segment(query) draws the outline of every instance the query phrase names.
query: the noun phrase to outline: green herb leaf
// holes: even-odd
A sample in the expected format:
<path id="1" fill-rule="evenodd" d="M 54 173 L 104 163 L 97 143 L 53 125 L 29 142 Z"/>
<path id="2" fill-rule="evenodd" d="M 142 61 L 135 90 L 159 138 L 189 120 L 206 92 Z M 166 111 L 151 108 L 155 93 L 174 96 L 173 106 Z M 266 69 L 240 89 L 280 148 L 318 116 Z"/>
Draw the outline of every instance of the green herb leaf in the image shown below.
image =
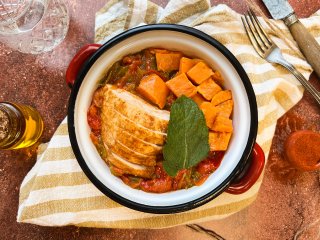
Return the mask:
<path id="1" fill-rule="evenodd" d="M 204 114 L 193 100 L 183 95 L 174 102 L 171 108 L 169 126 L 168 124 L 167 140 L 163 150 L 164 161 L 163 166 L 166 172 L 171 176 L 175 176 L 179 170 L 194 166 L 206 157 L 209 151 L 208 136 L 209 135 L 205 120 Z"/>

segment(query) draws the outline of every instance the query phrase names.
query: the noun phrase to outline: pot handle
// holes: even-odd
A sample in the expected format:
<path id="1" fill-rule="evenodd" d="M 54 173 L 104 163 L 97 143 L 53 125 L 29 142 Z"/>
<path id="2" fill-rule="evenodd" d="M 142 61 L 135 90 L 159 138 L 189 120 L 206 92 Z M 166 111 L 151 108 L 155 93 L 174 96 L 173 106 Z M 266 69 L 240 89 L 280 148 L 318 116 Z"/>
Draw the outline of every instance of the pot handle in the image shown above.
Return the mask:
<path id="1" fill-rule="evenodd" d="M 256 143 L 255 142 L 251 156 L 251 160 L 248 165 L 247 169 L 243 176 L 238 180 L 236 180 L 236 182 L 231 183 L 229 187 L 227 188 L 225 192 L 232 194 L 241 194 L 245 192 L 251 188 L 255 183 L 258 179 L 261 174 L 264 167 L 265 161 L 265 156 L 263 151 L 261 147 Z"/>
<path id="2" fill-rule="evenodd" d="M 102 44 L 87 44 L 80 49 L 73 58 L 69 64 L 69 65 L 66 72 L 66 82 L 69 87 L 72 88 L 79 72 L 84 63 L 86 62 L 101 45 Z"/>

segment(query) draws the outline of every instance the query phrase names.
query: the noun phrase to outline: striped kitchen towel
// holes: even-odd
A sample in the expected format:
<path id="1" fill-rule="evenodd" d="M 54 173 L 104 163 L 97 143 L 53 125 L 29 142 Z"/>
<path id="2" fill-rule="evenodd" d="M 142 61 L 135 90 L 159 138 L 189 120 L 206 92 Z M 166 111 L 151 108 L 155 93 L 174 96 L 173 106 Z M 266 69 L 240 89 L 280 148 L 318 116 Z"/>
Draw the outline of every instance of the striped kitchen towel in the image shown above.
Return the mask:
<path id="1" fill-rule="evenodd" d="M 36 164 L 21 183 L 17 221 L 20 222 L 51 226 L 73 225 L 91 227 L 126 228 L 161 228 L 190 223 L 195 223 L 224 218 L 246 207 L 254 201 L 258 193 L 262 178 L 247 192 L 237 196 L 225 193 L 208 203 L 198 208 L 182 213 L 166 215 L 157 215 L 135 211 L 119 205 L 101 193 L 87 178 L 78 164 L 72 151 L 68 137 L 67 120 L 65 119 L 58 128 L 48 144 L 41 145 Z M 259 125 L 257 141 L 262 147 L 268 157 L 277 119 L 302 98 L 303 89 L 293 76 L 281 67 L 270 64 L 259 57 L 251 46 L 241 22 L 240 15 L 235 12 L 225 5 L 210 7 L 210 2 L 206 0 L 171 0 L 164 9 L 149 1 L 143 0 L 111 0 L 96 14 L 95 39 L 97 43 L 103 43 L 115 35 L 127 29 L 141 24 L 164 23 L 175 23 L 187 25 L 198 29 L 210 35 L 225 45 L 238 59 L 246 71 L 252 83 L 257 98 L 259 117 Z M 269 20 L 262 22 L 277 44 L 284 51 L 284 56 L 292 63 L 308 78 L 312 70 L 302 57 L 291 37 L 287 29 L 282 22 Z M 320 10 L 314 15 L 301 21 L 320 42 Z M 273 33 L 271 29 L 278 29 Z"/>

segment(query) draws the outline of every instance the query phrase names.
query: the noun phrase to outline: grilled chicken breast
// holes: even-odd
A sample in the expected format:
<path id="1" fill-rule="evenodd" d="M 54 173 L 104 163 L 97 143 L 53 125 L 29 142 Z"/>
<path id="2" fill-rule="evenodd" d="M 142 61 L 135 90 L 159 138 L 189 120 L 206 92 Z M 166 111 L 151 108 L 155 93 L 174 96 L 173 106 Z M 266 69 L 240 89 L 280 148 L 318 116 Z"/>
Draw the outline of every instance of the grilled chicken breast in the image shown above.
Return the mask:
<path id="1" fill-rule="evenodd" d="M 156 164 L 157 155 L 162 152 L 162 146 L 165 140 L 170 113 L 165 110 L 161 110 L 145 101 L 141 98 L 125 90 L 116 88 L 111 85 L 106 85 L 103 90 L 99 90 L 99 103 L 101 103 L 101 117 L 102 125 L 101 134 L 102 140 L 107 151 L 107 157 L 106 161 L 121 169 L 126 173 L 143 177 L 150 177 L 154 172 L 154 167 Z M 100 100 L 102 96 L 103 101 Z"/>
<path id="2" fill-rule="evenodd" d="M 137 164 L 132 163 L 128 161 L 122 157 L 114 153 L 107 148 L 106 149 L 106 150 L 108 157 L 107 157 L 109 162 L 113 165 L 122 170 L 126 173 L 136 176 L 144 177 L 146 178 L 150 178 L 154 172 L 154 166 L 148 166 Z"/>
<path id="3" fill-rule="evenodd" d="M 154 166 L 156 163 L 156 157 L 155 155 L 151 156 L 146 155 L 135 151 L 134 150 L 129 148 L 113 138 L 112 134 L 111 133 L 110 135 L 108 131 L 104 131 L 102 132 L 102 136 L 104 143 L 105 148 L 106 146 L 113 152 L 124 158 L 128 161 L 134 163 L 143 165 L 148 166 Z"/>
<path id="4" fill-rule="evenodd" d="M 106 104 L 112 107 L 125 116 L 134 122 L 139 124 L 149 129 L 160 132 L 166 133 L 169 119 L 170 115 L 169 111 L 159 109 L 150 104 L 141 98 L 125 90 L 121 89 L 117 89 L 110 85 L 106 85 L 104 93 L 104 105 Z"/>
<path id="5" fill-rule="evenodd" d="M 164 144 L 164 141 L 166 137 L 166 133 L 160 132 L 155 131 L 151 129 L 149 129 L 131 120 L 127 117 L 123 115 L 114 108 L 110 106 L 110 108 L 108 104 L 105 104 L 103 108 L 102 115 L 103 118 L 108 118 L 108 122 L 111 124 L 116 125 L 120 128 L 129 132 L 133 135 L 138 137 L 142 140 L 150 143 L 160 145 L 160 146 Z"/>
<path id="6" fill-rule="evenodd" d="M 108 134 L 111 134 L 113 138 L 114 139 L 136 152 L 146 155 L 151 156 L 161 153 L 162 149 L 162 147 L 148 142 L 146 142 L 135 136 L 125 130 L 119 128 L 118 126 L 110 124 L 109 122 L 105 122 L 105 125 L 104 130 L 108 132 Z"/>

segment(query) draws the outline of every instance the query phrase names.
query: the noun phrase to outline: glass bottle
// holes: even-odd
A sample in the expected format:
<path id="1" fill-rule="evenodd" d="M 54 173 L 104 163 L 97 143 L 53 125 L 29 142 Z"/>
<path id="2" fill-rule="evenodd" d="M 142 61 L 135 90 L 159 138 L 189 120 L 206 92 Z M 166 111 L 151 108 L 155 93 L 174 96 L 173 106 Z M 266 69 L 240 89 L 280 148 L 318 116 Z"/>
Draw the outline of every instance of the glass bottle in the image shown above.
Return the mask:
<path id="1" fill-rule="evenodd" d="M 41 117 L 37 110 L 29 106 L 10 102 L 0 102 L 0 149 L 16 149 L 28 147 L 36 143 L 42 134 L 43 130 L 43 122 Z"/>

